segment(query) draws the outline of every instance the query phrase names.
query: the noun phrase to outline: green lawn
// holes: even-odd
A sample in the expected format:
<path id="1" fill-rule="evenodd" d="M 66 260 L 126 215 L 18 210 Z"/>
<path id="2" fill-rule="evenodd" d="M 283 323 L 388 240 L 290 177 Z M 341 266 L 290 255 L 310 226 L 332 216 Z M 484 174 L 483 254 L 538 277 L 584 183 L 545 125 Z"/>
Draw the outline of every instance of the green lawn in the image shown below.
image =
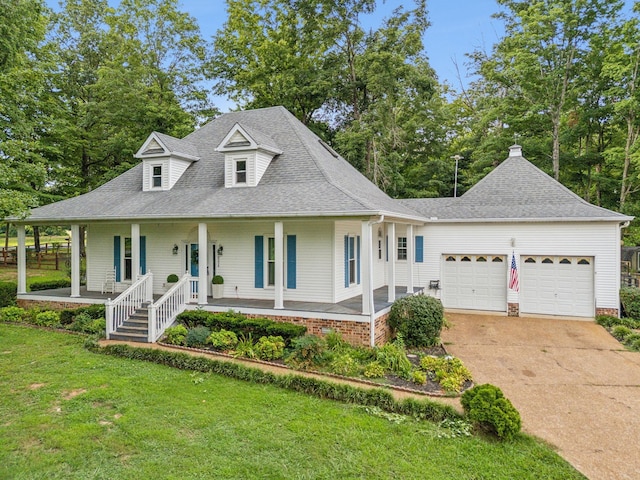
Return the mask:
<path id="1" fill-rule="evenodd" d="M 367 413 L 363 408 L 314 398 L 269 386 L 249 384 L 217 376 L 174 370 L 166 367 L 90 353 L 82 348 L 84 338 L 0 323 L 0 478 L 25 479 L 48 479 L 275 478 L 309 478 L 548 479 L 584 478 L 546 446 L 526 436 L 507 444 L 477 438 L 439 438 L 448 431 L 432 424 L 407 420 L 399 424 Z"/>
<path id="2" fill-rule="evenodd" d="M 57 270 L 49 268 L 27 268 L 27 287 L 33 282 L 49 281 L 67 278 L 67 271 L 63 268 Z M 17 267 L 14 265 L 10 266 L 0 266 L 0 281 L 8 281 L 17 282 Z"/>

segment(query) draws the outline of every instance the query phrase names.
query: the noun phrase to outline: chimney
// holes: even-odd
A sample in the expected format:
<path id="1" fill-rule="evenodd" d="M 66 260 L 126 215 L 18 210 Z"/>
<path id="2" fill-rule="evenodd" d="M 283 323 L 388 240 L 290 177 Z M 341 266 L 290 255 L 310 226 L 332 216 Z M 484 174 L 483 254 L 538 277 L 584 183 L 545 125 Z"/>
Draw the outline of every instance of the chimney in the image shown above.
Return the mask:
<path id="1" fill-rule="evenodd" d="M 521 146 L 516 144 L 509 147 L 509 157 L 522 157 L 522 148 Z"/>

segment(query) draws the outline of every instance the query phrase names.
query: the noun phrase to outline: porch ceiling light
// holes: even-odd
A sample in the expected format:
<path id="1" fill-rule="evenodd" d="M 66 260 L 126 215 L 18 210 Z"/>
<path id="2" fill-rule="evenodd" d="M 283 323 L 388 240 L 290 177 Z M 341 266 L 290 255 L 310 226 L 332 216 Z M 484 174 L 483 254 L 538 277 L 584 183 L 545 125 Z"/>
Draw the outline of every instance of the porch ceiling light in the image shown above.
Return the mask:
<path id="1" fill-rule="evenodd" d="M 177 244 L 173 244 L 175 245 L 173 246 L 172 251 L 173 255 L 177 255 L 179 250 L 179 248 Z"/>

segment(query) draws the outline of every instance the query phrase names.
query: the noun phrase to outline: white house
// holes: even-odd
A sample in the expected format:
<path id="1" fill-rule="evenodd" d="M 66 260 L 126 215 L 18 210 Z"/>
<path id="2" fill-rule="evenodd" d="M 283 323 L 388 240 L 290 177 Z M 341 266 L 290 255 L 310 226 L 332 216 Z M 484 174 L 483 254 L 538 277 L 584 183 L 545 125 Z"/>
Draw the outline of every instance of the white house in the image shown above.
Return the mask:
<path id="1" fill-rule="evenodd" d="M 19 243 L 18 293 L 20 302 L 74 303 L 106 301 L 100 292 L 113 281 L 118 298 L 109 301 L 108 335 L 115 337 L 125 329 L 128 316 L 149 301 L 149 323 L 143 338 L 153 342 L 180 311 L 198 306 L 212 311 L 237 310 L 245 313 L 306 324 L 312 334 L 336 329 L 353 342 L 376 344 L 387 339 L 387 313 L 396 296 L 424 292 L 441 297 L 446 308 L 590 317 L 597 313 L 618 313 L 620 227 L 632 218 L 590 205 L 523 159 L 519 147 L 513 147 L 507 160 L 460 198 L 396 200 L 388 197 L 282 107 L 224 114 L 181 140 L 153 132 L 135 155 L 142 163 L 92 192 L 33 210 L 28 218 L 18 221 Z M 27 293 L 26 288 L 24 225 L 72 225 L 72 285 L 70 291 Z M 79 226 L 86 229 L 86 289 L 80 286 Z M 212 298 L 211 280 L 216 274 L 225 277 L 222 298 Z M 519 288 L 509 288 L 512 260 L 518 273 Z M 175 286 L 165 282 L 171 273 L 182 277 Z"/>

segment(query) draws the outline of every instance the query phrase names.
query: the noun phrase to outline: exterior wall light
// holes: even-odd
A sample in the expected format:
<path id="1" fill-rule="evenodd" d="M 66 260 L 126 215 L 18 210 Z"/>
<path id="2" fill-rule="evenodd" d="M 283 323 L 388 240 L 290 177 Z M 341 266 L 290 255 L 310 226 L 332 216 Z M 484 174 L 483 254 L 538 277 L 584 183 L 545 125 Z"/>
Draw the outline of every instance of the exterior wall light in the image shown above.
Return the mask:
<path id="1" fill-rule="evenodd" d="M 217 254 L 218 256 L 222 256 L 223 254 L 223 247 L 224 246 L 220 245 L 217 250 Z"/>
<path id="2" fill-rule="evenodd" d="M 173 244 L 175 245 L 173 246 L 172 251 L 173 255 L 177 255 L 179 250 L 179 248 L 177 244 Z"/>

